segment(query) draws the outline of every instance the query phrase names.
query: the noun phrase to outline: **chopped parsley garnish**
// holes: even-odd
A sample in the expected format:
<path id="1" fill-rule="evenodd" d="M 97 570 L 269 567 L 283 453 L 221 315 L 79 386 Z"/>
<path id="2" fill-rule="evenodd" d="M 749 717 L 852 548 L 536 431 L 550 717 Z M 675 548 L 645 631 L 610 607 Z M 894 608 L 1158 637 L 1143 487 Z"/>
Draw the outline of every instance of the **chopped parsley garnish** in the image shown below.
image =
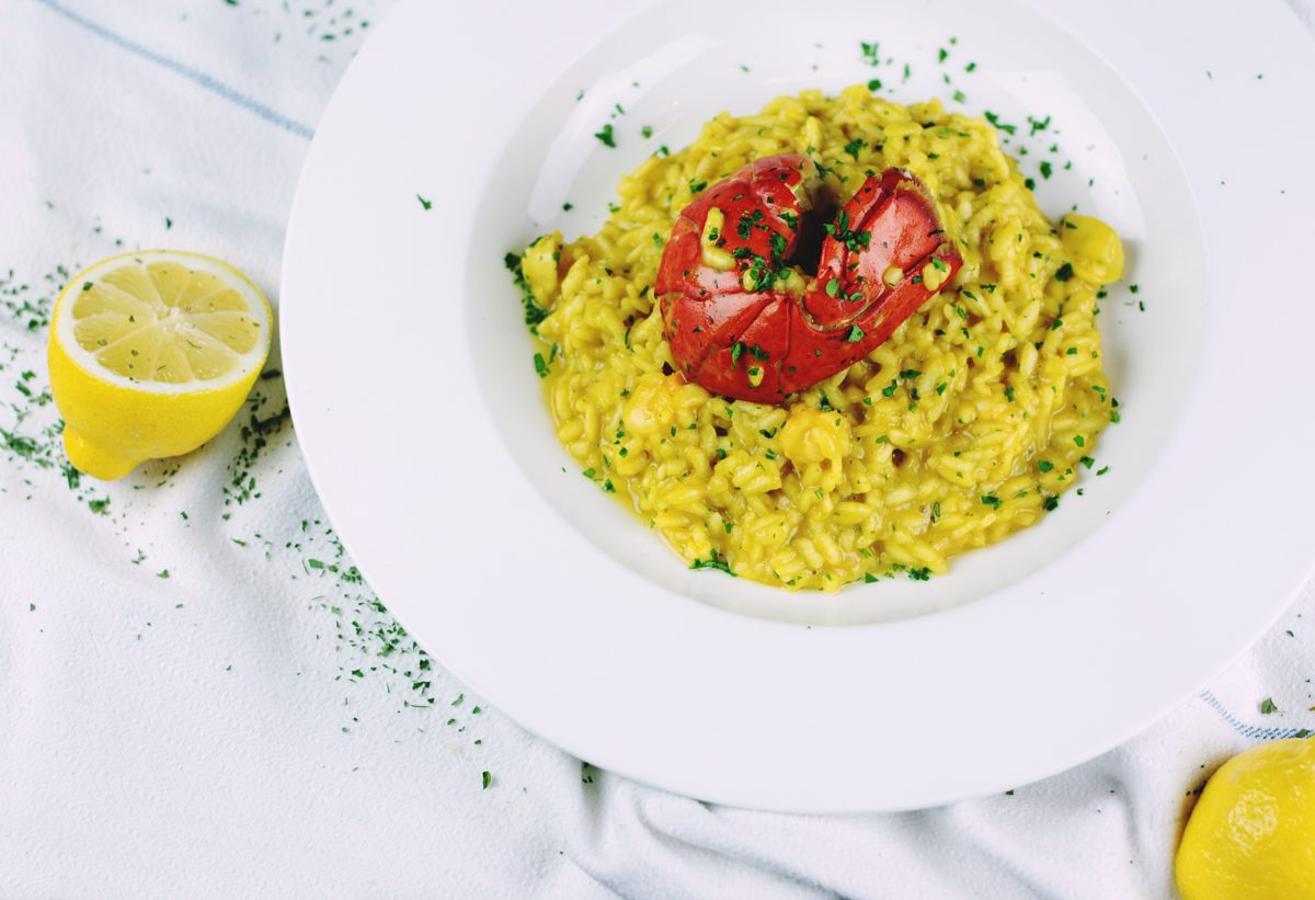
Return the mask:
<path id="1" fill-rule="evenodd" d="M 416 197 L 422 207 L 423 210 L 428 211 L 432 208 L 432 201 L 429 200 L 417 193 Z M 84 290 L 86 290 L 88 286 L 84 286 Z"/>
<path id="2" fill-rule="evenodd" d="M 1001 500 L 993 494 L 982 495 L 980 499 L 982 504 L 990 506 L 994 509 L 999 509 L 1001 505 Z"/>
<path id="3" fill-rule="evenodd" d="M 652 137 L 654 130 L 652 126 L 646 125 L 641 127 L 641 133 L 642 137 L 646 139 Z"/>
<path id="4" fill-rule="evenodd" d="M 1044 459 L 1040 459 L 1037 463 L 1038 470 L 1044 473 L 1049 472 L 1054 468 L 1053 463 Z"/>
<path id="5" fill-rule="evenodd" d="M 854 138 L 845 144 L 844 148 L 846 152 L 854 158 L 857 159 L 862 149 L 866 143 L 862 138 Z"/>
<path id="6" fill-rule="evenodd" d="M 867 86 L 870 91 L 875 92 L 881 89 L 883 83 L 878 79 L 874 78 L 868 81 Z"/>
<path id="7" fill-rule="evenodd" d="M 1042 505 L 1043 509 L 1048 512 L 1055 510 L 1058 506 L 1058 497 L 1053 495 L 1045 498 Z"/>
<path id="8" fill-rule="evenodd" d="M 984 116 L 991 125 L 1004 132 L 1011 135 L 1015 134 L 1017 129 L 1015 125 L 1003 123 L 999 120 L 999 116 L 991 111 L 988 110 L 984 112 Z"/>
<path id="9" fill-rule="evenodd" d="M 524 276 L 522 266 L 522 257 L 516 253 L 508 252 L 504 257 L 504 265 L 513 275 L 513 280 L 517 287 L 521 289 L 524 308 L 524 321 L 532 333 L 536 333 L 537 325 L 543 321 L 549 313 L 543 307 L 539 306 L 530 287 Z"/>
<path id="10" fill-rule="evenodd" d="M 784 269 L 774 269 L 761 257 L 750 253 L 747 248 L 737 248 L 733 255 L 739 258 L 751 257 L 751 265 L 744 271 L 750 280 L 749 285 L 750 289 L 754 291 L 769 289 L 775 280 L 786 277 L 787 273 Z"/>
<path id="11" fill-rule="evenodd" d="M 1066 282 L 1071 279 L 1073 272 L 1072 264 L 1065 262 L 1056 272 L 1054 277 L 1057 281 Z"/>
<path id="12" fill-rule="evenodd" d="M 548 365 L 541 353 L 537 352 L 533 355 L 533 363 L 536 371 L 541 378 L 547 377 L 549 373 Z"/>
<path id="13" fill-rule="evenodd" d="M 615 141 L 613 125 L 608 123 L 602 127 L 601 131 L 594 135 L 601 143 L 610 148 L 615 148 L 617 145 Z"/>
<path id="14" fill-rule="evenodd" d="M 751 213 L 742 214 L 737 223 L 737 233 L 739 237 L 746 240 L 750 238 L 753 228 L 759 225 L 763 218 L 763 214 L 761 210 L 755 210 Z"/>
<path id="15" fill-rule="evenodd" d="M 828 223 L 823 227 L 826 233 L 845 245 L 851 252 L 858 252 L 867 248 L 871 237 L 871 232 L 855 232 L 850 230 L 847 213 L 841 208 L 834 223 Z"/>
<path id="16" fill-rule="evenodd" d="M 721 571 L 735 578 L 737 574 L 731 569 L 729 564 L 725 558 L 721 557 L 720 553 L 715 548 L 711 550 L 709 559 L 703 559 L 697 558 L 692 561 L 689 568 L 693 570 L 712 569 Z"/>

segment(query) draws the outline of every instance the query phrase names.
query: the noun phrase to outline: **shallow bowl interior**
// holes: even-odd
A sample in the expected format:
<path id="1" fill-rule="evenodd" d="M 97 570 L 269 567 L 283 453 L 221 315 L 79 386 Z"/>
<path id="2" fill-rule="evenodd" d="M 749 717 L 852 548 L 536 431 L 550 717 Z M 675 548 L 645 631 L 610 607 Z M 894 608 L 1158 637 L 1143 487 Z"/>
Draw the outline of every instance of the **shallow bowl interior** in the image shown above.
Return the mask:
<path id="1" fill-rule="evenodd" d="M 598 44 L 552 83 L 508 140 L 483 190 L 470 242 L 462 301 L 478 377 L 490 413 L 526 475 L 565 520 L 613 558 L 670 591 L 746 615 L 799 623 L 845 625 L 897 620 L 948 609 L 995 592 L 1050 563 L 1095 530 L 1132 494 L 1153 466 L 1190 394 L 1202 342 L 1207 278 L 1202 233 L 1188 180 L 1159 125 L 1133 90 L 1111 68 L 1068 33 L 1020 7 L 987 5 L 961 0 L 939 2 L 936 16 L 909 16 L 906 2 L 828 3 L 828 15 L 781 20 L 795 5 L 783 2 L 759 3 L 757 15 L 738 17 L 734 30 L 701 14 L 698 3 L 672 3 L 635 20 Z M 503 265 L 503 252 L 521 248 L 537 235 L 559 228 L 568 240 L 601 226 L 620 177 L 664 145 L 675 151 L 694 139 L 703 123 L 722 111 L 752 113 L 773 97 L 815 87 L 827 91 L 880 79 L 879 95 L 904 103 L 939 98 L 949 109 L 996 116 L 1006 149 L 1037 184 L 1038 201 L 1053 220 L 1072 208 L 1112 223 L 1126 243 L 1128 271 L 1100 305 L 1105 364 L 1123 417 L 1105 431 L 1093 452 L 1107 476 L 1082 473 L 1083 494 L 1067 492 L 1058 511 L 1000 544 L 953 560 L 951 574 L 924 583 L 900 580 L 850 585 L 837 593 L 789 592 L 712 572 L 691 572 L 648 527 L 597 491 L 556 443 L 534 369 L 518 296 Z M 1027 28 L 1001 28 L 1003 14 L 1028 17 Z M 594 135 L 610 123 L 618 146 L 609 149 Z M 882 22 L 869 33 L 853 29 L 854 21 Z M 876 45 L 876 65 L 861 50 L 861 41 Z"/>

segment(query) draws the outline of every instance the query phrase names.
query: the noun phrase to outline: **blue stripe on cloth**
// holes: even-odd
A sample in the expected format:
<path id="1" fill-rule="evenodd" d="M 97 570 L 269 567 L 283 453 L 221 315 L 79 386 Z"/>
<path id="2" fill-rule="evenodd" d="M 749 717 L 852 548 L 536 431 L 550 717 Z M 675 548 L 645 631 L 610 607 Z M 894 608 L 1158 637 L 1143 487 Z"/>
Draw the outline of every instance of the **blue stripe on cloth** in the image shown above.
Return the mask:
<path id="1" fill-rule="evenodd" d="M 1303 728 L 1284 728 L 1272 727 L 1264 728 L 1244 724 L 1229 712 L 1213 693 L 1207 690 L 1200 693 L 1199 698 L 1210 707 L 1241 736 L 1250 739 L 1266 740 L 1309 737 L 1313 734 L 1312 730 Z"/>
<path id="2" fill-rule="evenodd" d="M 193 82 L 204 89 L 278 127 L 304 139 L 310 139 L 313 135 L 313 129 L 278 112 L 204 73 L 124 37 L 97 23 L 84 17 L 52 0 L 37 0 L 44 6 L 104 40 L 139 57 L 162 67 Z"/>

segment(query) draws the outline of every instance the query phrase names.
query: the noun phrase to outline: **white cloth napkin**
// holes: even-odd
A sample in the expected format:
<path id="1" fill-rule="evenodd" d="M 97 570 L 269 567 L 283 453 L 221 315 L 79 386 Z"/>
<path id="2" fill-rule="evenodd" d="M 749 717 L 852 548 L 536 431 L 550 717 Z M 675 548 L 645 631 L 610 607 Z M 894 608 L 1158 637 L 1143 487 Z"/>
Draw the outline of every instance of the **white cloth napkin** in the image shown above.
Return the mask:
<path id="1" fill-rule="evenodd" d="M 364 586 L 337 542 L 306 477 L 286 410 L 276 353 L 249 406 L 220 438 L 184 460 L 149 465 L 121 484 L 74 481 L 62 465 L 44 363 L 44 318 L 55 291 L 76 268 L 123 247 L 177 246 L 230 259 L 274 297 L 286 212 L 308 139 L 333 85 L 387 3 L 380 0 L 184 0 L 170 5 L 116 0 L 0 0 L 0 516 L 0 896 L 590 896 L 1143 897 L 1170 892 L 1170 862 L 1187 796 L 1220 760 L 1254 742 L 1314 727 L 1315 593 L 1309 586 L 1272 632 L 1197 697 L 1128 744 L 1071 772 L 1003 795 L 924 812 L 856 817 L 797 817 L 721 808 L 666 794 L 593 769 L 526 734 L 429 660 Z M 972 741 L 946 720 L 944 741 Z M 1299 0 L 1308 23 L 1315 0 Z"/>

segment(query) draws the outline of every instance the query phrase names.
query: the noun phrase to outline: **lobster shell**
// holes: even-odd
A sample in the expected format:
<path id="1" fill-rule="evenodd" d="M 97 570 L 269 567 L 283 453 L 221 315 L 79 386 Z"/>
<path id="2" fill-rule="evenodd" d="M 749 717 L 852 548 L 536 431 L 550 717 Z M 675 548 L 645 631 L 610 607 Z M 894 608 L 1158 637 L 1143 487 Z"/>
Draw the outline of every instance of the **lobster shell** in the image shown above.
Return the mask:
<path id="1" fill-rule="evenodd" d="M 702 193 L 679 214 L 664 250 L 655 285 L 671 353 L 684 377 L 719 395 L 770 404 L 812 386 L 866 356 L 957 273 L 963 261 L 955 246 L 945 239 L 930 193 L 912 173 L 894 167 L 870 176 L 825 226 L 819 250 L 814 250 L 820 192 L 814 163 L 803 155 L 783 154 L 754 161 Z M 811 252 L 817 253 L 816 275 L 808 279 L 794 265 Z"/>

